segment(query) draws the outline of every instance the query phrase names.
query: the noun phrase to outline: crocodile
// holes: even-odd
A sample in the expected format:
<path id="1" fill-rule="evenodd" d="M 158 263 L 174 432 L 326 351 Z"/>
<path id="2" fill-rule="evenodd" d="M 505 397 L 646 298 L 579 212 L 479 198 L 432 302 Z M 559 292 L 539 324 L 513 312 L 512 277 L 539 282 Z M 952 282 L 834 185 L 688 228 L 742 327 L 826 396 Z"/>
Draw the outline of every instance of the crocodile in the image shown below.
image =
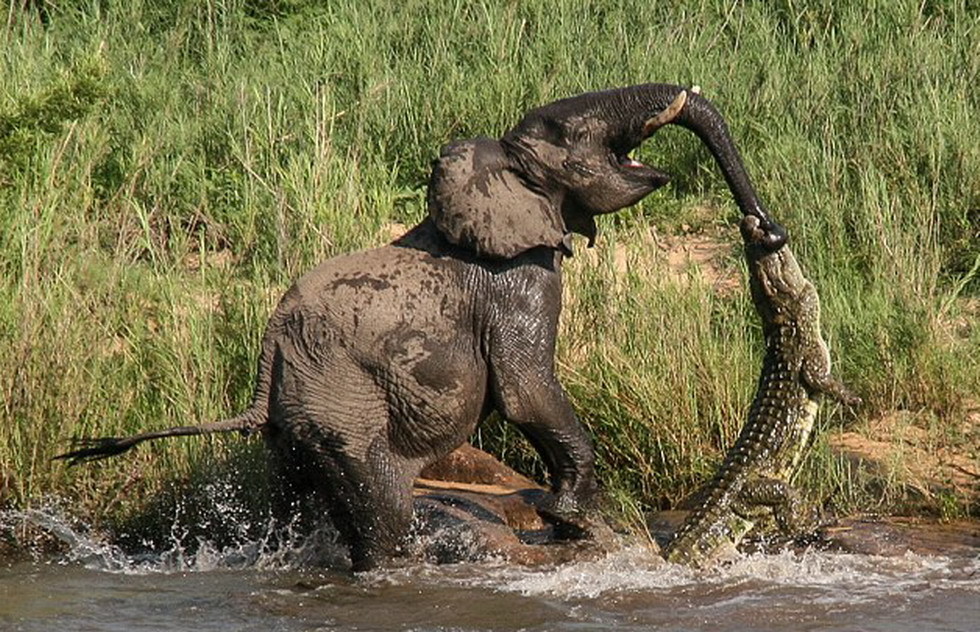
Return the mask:
<path id="1" fill-rule="evenodd" d="M 861 401 L 831 374 L 829 349 L 820 332 L 820 303 L 815 287 L 804 276 L 789 246 L 781 239 L 775 246 L 757 218 L 745 215 L 740 225 L 748 267 L 752 300 L 762 322 L 766 351 L 756 393 L 746 422 L 709 485 L 698 507 L 689 515 L 663 553 L 668 561 L 701 568 L 731 556 L 743 538 L 759 521 L 772 515 L 780 531 L 788 535 L 801 535 L 816 526 L 816 512 L 806 510 L 799 494 L 791 484 L 811 437 L 820 397 L 827 394 L 852 407 Z"/>

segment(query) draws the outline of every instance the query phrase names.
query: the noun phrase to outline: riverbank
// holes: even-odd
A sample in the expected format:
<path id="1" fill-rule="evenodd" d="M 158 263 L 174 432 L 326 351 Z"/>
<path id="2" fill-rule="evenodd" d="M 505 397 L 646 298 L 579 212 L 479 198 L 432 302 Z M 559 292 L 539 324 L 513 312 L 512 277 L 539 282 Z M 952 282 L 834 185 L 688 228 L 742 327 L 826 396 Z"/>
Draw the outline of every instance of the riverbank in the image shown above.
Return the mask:
<path id="1" fill-rule="evenodd" d="M 429 162 L 450 139 L 502 134 L 531 107 L 586 90 L 651 81 L 697 84 L 725 115 L 761 197 L 792 234 L 794 252 L 823 297 L 824 324 L 838 374 L 866 403 L 856 412 L 825 404 L 800 485 L 840 512 L 923 513 L 953 519 L 978 513 L 972 474 L 917 472 L 923 456 L 955 453 L 977 462 L 976 395 L 980 390 L 980 329 L 977 316 L 980 197 L 979 17 L 962 2 L 835 3 L 816 8 L 711 2 L 601 4 L 542 1 L 514 3 L 338 3 L 169 0 L 155 3 L 60 2 L 11 5 L 0 38 L 0 363 L 0 506 L 21 512 L 61 497 L 89 524 L 140 538 L 162 538 L 182 506 L 181 523 L 223 524 L 209 494 L 222 487 L 241 514 L 260 516 L 266 504 L 264 452 L 258 441 L 189 440 L 142 447 L 127 457 L 76 469 L 50 461 L 76 436 L 119 435 L 222 418 L 241 410 L 249 400 L 259 342 L 268 314 L 292 281 L 324 258 L 386 242 L 393 224 L 410 226 L 424 216 Z M 761 362 L 761 334 L 744 286 L 730 194 L 705 149 L 686 130 L 666 128 L 640 150 L 639 158 L 675 174 L 672 183 L 632 209 L 601 219 L 598 244 L 590 251 L 580 239 L 567 265 L 558 359 L 559 376 L 597 444 L 600 475 L 620 516 L 638 523 L 647 512 L 677 508 L 709 477 L 743 422 Z M 471 440 L 540 481 L 542 466 L 516 430 L 492 419 Z M 895 447 L 874 467 L 848 433 Z M 938 485 L 915 482 L 928 473 Z"/>
<path id="2" fill-rule="evenodd" d="M 614 521 L 615 533 L 596 515 L 594 536 L 585 538 L 579 528 L 556 522 L 538 509 L 549 497 L 546 489 L 481 451 L 467 444 L 428 468 L 416 482 L 414 490 L 417 525 L 408 544 L 410 564 L 458 564 L 492 560 L 516 566 L 558 566 L 601 559 L 629 546 L 645 546 L 653 557 L 670 540 L 686 516 L 688 511 L 661 511 L 646 515 L 642 526 Z M 208 520 L 200 532 L 183 516 L 179 499 L 172 522 L 161 530 L 171 534 L 161 544 L 133 543 L 133 538 L 96 528 L 64 504 L 54 503 L 37 510 L 0 512 L 0 568 L 33 559 L 46 559 L 115 550 L 117 555 L 153 555 L 177 546 L 183 555 L 195 556 L 210 548 L 266 548 L 265 555 L 275 557 L 275 547 L 306 549 L 322 545 L 324 551 L 308 553 L 332 570 L 345 568 L 344 552 L 332 536 L 291 534 L 287 527 L 285 539 L 272 538 L 275 516 L 267 515 L 257 530 L 220 490 L 212 490 L 212 500 L 224 513 L 222 521 Z M 921 516 L 864 515 L 824 516 L 823 524 L 803 546 L 769 531 L 753 532 L 739 548 L 746 554 L 808 551 L 893 557 L 908 554 L 970 558 L 980 553 L 980 519 L 943 519 Z"/>

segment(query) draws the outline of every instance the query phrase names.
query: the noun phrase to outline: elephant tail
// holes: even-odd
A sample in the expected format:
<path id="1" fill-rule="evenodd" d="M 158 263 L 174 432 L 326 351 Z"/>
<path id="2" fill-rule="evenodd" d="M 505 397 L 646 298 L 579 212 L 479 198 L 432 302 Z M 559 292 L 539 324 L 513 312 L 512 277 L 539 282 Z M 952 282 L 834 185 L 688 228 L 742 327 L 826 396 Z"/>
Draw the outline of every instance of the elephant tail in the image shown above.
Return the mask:
<path id="1" fill-rule="evenodd" d="M 167 429 L 142 433 L 125 437 L 75 438 L 72 443 L 74 450 L 52 457 L 56 460 L 66 460 L 72 466 L 86 462 L 100 460 L 120 454 L 143 442 L 161 438 L 237 432 L 244 436 L 248 436 L 264 427 L 267 423 L 272 371 L 276 351 L 274 345 L 264 344 L 258 365 L 258 374 L 251 407 L 237 416 L 220 421 L 200 425 L 171 427 Z"/>
<path id="2" fill-rule="evenodd" d="M 80 438 L 73 439 L 73 446 L 78 449 L 53 457 L 57 460 L 67 460 L 71 466 L 85 462 L 99 460 L 120 454 L 145 441 L 168 437 L 201 435 L 231 432 L 237 432 L 247 436 L 264 425 L 264 419 L 260 419 L 259 410 L 251 408 L 240 415 L 225 420 L 201 425 L 172 427 L 164 430 L 154 431 L 124 437 Z"/>

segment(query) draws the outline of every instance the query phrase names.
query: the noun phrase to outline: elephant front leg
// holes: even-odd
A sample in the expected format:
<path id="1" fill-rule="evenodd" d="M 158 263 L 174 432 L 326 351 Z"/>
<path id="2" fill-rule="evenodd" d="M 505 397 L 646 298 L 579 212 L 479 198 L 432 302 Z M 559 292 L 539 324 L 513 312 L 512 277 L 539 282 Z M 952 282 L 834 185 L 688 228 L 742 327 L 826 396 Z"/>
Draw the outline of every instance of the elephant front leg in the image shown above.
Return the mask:
<path id="1" fill-rule="evenodd" d="M 579 520 L 596 505 L 599 489 L 595 473 L 595 461 L 593 445 L 584 427 L 577 418 L 564 392 L 553 377 L 536 376 L 530 380 L 518 379 L 509 375 L 495 375 L 495 392 L 498 410 L 525 435 L 543 459 L 549 472 L 554 500 L 542 509 L 561 518 Z"/>
<path id="2" fill-rule="evenodd" d="M 548 265 L 533 266 L 529 265 L 513 269 L 509 285 L 501 281 L 503 288 L 521 287 L 522 291 L 510 299 L 491 329 L 488 347 L 491 390 L 495 407 L 508 421 L 516 425 L 541 455 L 549 471 L 554 499 L 547 510 L 558 517 L 579 521 L 596 506 L 599 489 L 595 473 L 595 457 L 591 439 L 576 415 L 554 373 L 555 342 L 561 298 L 560 273 L 549 270 Z"/>

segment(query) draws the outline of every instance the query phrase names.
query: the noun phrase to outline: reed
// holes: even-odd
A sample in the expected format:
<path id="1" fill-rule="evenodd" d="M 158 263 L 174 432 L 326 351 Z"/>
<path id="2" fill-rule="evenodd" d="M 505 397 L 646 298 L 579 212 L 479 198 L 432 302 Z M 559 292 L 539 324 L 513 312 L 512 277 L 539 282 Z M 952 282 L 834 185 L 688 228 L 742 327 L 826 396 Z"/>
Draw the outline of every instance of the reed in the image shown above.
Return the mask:
<path id="1" fill-rule="evenodd" d="M 968 440 L 956 431 L 980 388 L 980 328 L 975 326 L 980 258 L 980 95 L 980 17 L 969 2 L 808 3 L 644 2 L 332 2 L 215 0 L 103 3 L 78 0 L 52 3 L 43 24 L 35 9 L 10 2 L 0 34 L 0 396 L 0 467 L 4 503 L 22 508 L 54 494 L 70 498 L 93 520 L 162 513 L 158 500 L 174 489 L 201 489 L 218 469 L 241 490 L 260 489 L 260 447 L 235 440 L 188 440 L 147 447 L 97 466 L 68 469 L 49 460 L 74 436 L 117 434 L 221 418 L 247 403 L 264 321 L 288 283 L 324 257 L 385 242 L 393 226 L 422 218 L 428 164 L 450 138 L 500 134 L 530 107 L 580 91 L 650 81 L 696 84 L 724 111 L 763 199 L 792 232 L 794 250 L 824 299 L 824 323 L 839 373 L 867 402 L 856 414 L 824 406 L 821 433 L 846 423 L 858 428 L 888 411 L 911 411 L 938 441 Z M 742 423 L 761 361 L 761 334 L 744 286 L 734 223 L 737 214 L 719 173 L 691 134 L 668 127 L 642 150 L 644 159 L 677 173 L 673 184 L 633 209 L 603 220 L 597 250 L 570 260 L 558 363 L 562 379 L 598 445 L 602 479 L 620 506 L 673 507 L 705 481 Z M 805 484 L 840 507 L 894 510 L 907 505 L 906 487 L 832 456 L 821 435 L 804 470 Z M 658 244 L 682 227 L 719 236 L 738 287 L 722 293 L 693 273 L 685 280 L 671 279 Z M 492 421 L 473 439 L 526 470 L 540 467 L 514 431 Z M 977 510 L 954 496 L 956 511 Z"/>

